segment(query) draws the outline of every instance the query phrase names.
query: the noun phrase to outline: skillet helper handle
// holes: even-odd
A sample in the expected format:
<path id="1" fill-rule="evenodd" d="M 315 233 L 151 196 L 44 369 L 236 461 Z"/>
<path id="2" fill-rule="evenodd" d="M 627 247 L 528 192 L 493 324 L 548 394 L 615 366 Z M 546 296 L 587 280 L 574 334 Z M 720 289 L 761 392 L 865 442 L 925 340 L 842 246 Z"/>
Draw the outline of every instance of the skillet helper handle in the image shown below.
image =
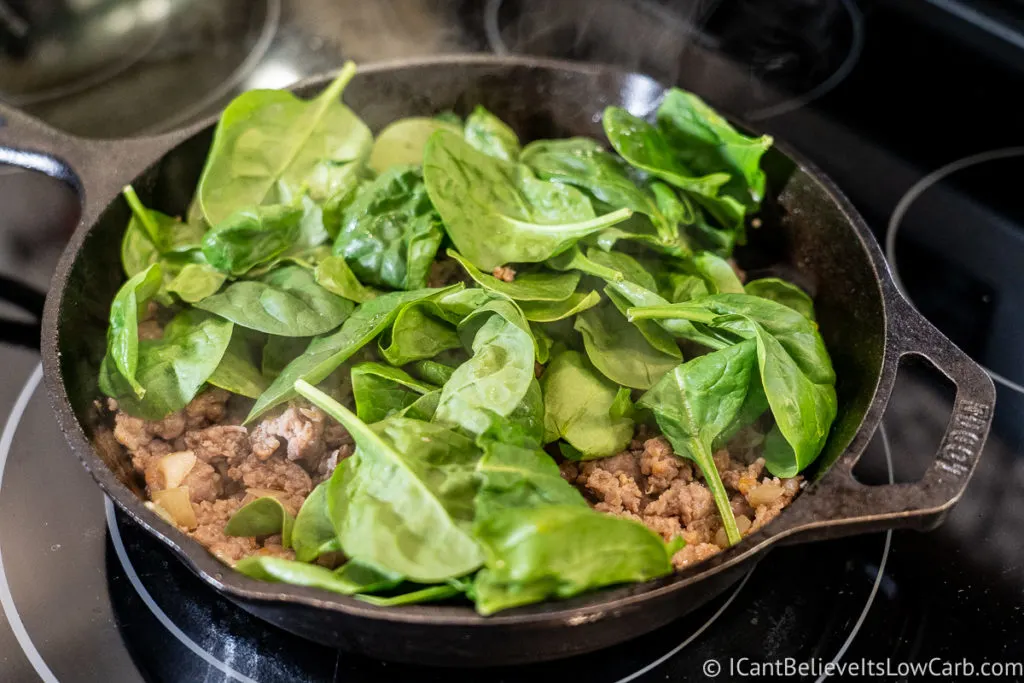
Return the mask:
<path id="1" fill-rule="evenodd" d="M 162 135 L 115 140 L 86 139 L 67 134 L 14 108 L 0 103 L 0 163 L 42 173 L 67 182 L 78 194 L 83 207 L 78 226 L 91 224 L 123 188 L 170 149 L 193 132 L 189 129 L 176 131 Z"/>
<path id="2" fill-rule="evenodd" d="M 852 471 L 870 435 L 866 435 L 859 447 L 854 446 L 816 483 L 800 497 L 809 499 L 798 516 L 787 523 L 783 514 L 780 522 L 791 528 L 779 531 L 795 540 L 804 541 L 892 528 L 932 529 L 939 525 L 961 496 L 978 461 L 991 424 L 995 401 L 995 387 L 987 372 L 932 325 L 892 286 L 887 296 L 888 340 L 885 363 L 888 382 L 882 385 L 891 387 L 901 359 L 915 356 L 927 360 L 953 382 L 956 394 L 950 418 L 934 459 L 922 478 L 918 482 L 871 486 L 855 481 Z M 884 410 L 885 402 L 879 402 L 877 410 Z"/>

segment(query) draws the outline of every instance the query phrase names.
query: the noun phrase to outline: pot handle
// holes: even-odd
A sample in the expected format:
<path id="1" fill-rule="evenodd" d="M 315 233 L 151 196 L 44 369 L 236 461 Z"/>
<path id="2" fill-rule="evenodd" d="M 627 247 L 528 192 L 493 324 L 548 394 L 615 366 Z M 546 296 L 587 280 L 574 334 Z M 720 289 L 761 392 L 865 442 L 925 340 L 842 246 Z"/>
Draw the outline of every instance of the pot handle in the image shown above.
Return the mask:
<path id="1" fill-rule="evenodd" d="M 82 205 L 78 227 L 91 224 L 124 187 L 169 149 L 193 133 L 191 129 L 176 131 L 160 136 L 119 140 L 95 140 L 79 138 L 59 131 L 20 111 L 0 103 L 0 162 L 28 170 L 37 171 L 64 181 L 77 192 Z M 0 300 L 23 310 L 34 318 L 34 322 L 0 319 L 0 342 L 38 348 L 44 295 L 25 284 L 0 276 Z"/>
<path id="2" fill-rule="evenodd" d="M 60 131 L 16 109 L 0 103 L 0 163 L 40 172 L 68 183 L 78 194 L 83 207 L 78 226 L 91 224 L 122 189 L 127 184 L 174 146 L 195 132 L 193 128 L 179 130 L 156 136 L 109 140 L 80 138 Z"/>
<path id="3" fill-rule="evenodd" d="M 930 362 L 954 383 L 956 394 L 950 418 L 934 459 L 923 477 L 918 482 L 871 486 L 855 481 L 852 471 L 872 434 L 860 435 L 823 477 L 800 496 L 800 504 L 779 519 L 784 527 L 773 531 L 772 535 L 805 541 L 897 527 L 927 530 L 936 527 L 960 498 L 979 459 L 991 424 L 996 396 L 994 383 L 988 373 L 923 317 L 891 284 L 887 300 L 887 341 L 882 384 L 890 394 L 901 359 L 910 356 L 920 357 Z M 887 394 L 884 401 L 875 400 L 872 410 L 880 415 L 889 399 Z"/>

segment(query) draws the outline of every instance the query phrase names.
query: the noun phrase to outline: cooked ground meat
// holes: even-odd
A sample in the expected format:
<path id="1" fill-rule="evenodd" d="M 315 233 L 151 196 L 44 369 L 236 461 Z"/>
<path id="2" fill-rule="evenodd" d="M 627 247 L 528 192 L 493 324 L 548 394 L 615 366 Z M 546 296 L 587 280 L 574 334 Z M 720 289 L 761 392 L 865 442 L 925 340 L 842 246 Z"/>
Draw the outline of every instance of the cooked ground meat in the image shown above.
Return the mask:
<path id="1" fill-rule="evenodd" d="M 512 268 L 508 266 L 497 266 L 492 271 L 492 275 L 496 278 L 505 282 L 513 282 L 517 272 Z"/>
<path id="2" fill-rule="evenodd" d="M 648 438 L 639 432 L 628 449 L 612 457 L 580 463 L 565 461 L 559 466 L 564 479 L 578 486 L 596 510 L 642 522 L 667 540 L 680 535 L 688 542 L 672 559 L 675 568 L 682 568 L 705 560 L 727 547 L 727 541 L 714 500 L 698 470 L 691 462 L 676 455 L 667 440 L 659 436 Z M 730 502 L 742 534 L 752 533 L 771 521 L 790 503 L 799 491 L 801 478 L 780 480 L 765 475 L 765 462 L 760 457 L 752 462 L 732 458 L 729 451 L 724 449 L 714 453 L 714 461 L 730 496 Z"/>
<path id="3" fill-rule="evenodd" d="M 352 438 L 344 428 L 315 407 L 297 401 L 268 416 L 251 428 L 234 424 L 227 405 L 230 394 L 219 389 L 206 389 L 185 408 L 157 421 L 146 421 L 115 411 L 113 437 L 131 455 L 132 465 L 145 482 L 148 495 L 171 488 L 186 486 L 198 526 L 187 533 L 229 564 L 253 553 L 292 558 L 294 553 L 282 547 L 280 537 L 263 539 L 226 537 L 222 530 L 232 515 L 243 505 L 261 495 L 275 495 L 294 515 L 316 483 L 328 478 L 340 460 L 350 456 L 354 449 Z M 107 403 L 109 410 L 118 411 L 115 400 Z"/>

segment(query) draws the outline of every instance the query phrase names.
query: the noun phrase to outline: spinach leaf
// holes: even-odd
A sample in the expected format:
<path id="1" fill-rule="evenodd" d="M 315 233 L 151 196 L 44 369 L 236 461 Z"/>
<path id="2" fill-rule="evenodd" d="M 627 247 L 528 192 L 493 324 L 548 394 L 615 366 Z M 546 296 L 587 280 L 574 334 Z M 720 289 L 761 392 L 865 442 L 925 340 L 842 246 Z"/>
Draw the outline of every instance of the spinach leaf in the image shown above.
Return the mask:
<path id="1" fill-rule="evenodd" d="M 343 406 L 302 380 L 296 382 L 296 390 L 348 429 L 357 446 L 353 465 L 335 471 L 328 489 L 329 510 L 345 554 L 363 565 L 399 574 L 419 583 L 433 583 L 467 574 L 479 567 L 483 559 L 481 549 L 467 529 L 473 518 L 473 502 L 477 487 L 475 467 L 479 454 L 471 440 L 440 425 L 393 416 L 371 429 Z"/>
<path id="2" fill-rule="evenodd" d="M 123 269 L 127 277 L 132 277 L 161 259 L 161 254 L 138 222 L 133 220 L 128 225 L 122 239 L 121 248 L 121 260 Z"/>
<path id="3" fill-rule="evenodd" d="M 419 397 L 405 408 L 395 413 L 396 416 L 419 420 L 428 422 L 432 420 L 437 408 L 441 393 L 440 388 L 429 392 Z"/>
<path id="4" fill-rule="evenodd" d="M 424 175 L 429 195 L 457 249 L 465 258 L 486 272 L 507 263 L 542 261 L 566 249 L 583 237 L 619 222 L 631 214 L 627 208 L 595 218 L 590 203 L 584 195 L 574 188 L 535 179 L 525 167 L 519 168 L 479 152 L 456 135 L 447 131 L 438 131 L 428 140 L 424 158 Z"/>
<path id="5" fill-rule="evenodd" d="M 420 299 L 461 289 L 462 285 L 456 285 L 445 289 L 426 289 L 385 294 L 360 305 L 337 331 L 314 339 L 303 353 L 288 364 L 258 400 L 246 418 L 247 424 L 271 408 L 284 402 L 294 396 L 294 383 L 300 379 L 316 384 L 322 381 L 357 351 L 371 341 L 392 323 L 403 305 Z"/>
<path id="6" fill-rule="evenodd" d="M 334 571 L 317 565 L 270 556 L 255 556 L 243 557 L 235 566 L 236 570 L 252 578 L 267 581 L 317 588 L 345 595 L 354 595 L 366 592 L 386 590 L 402 584 L 403 578 L 348 562 Z"/>
<path id="7" fill-rule="evenodd" d="M 708 292 L 713 294 L 726 293 L 743 293 L 744 287 L 738 276 L 728 262 L 715 254 L 708 252 L 696 253 L 693 259 L 693 265 L 697 272 L 705 281 L 708 286 Z"/>
<path id="8" fill-rule="evenodd" d="M 657 199 L 651 190 L 643 187 L 631 178 L 628 165 L 614 155 L 609 153 L 597 142 L 589 138 L 576 137 L 556 140 L 539 140 L 531 143 L 523 150 L 521 161 L 534 169 L 542 179 L 572 185 L 589 193 L 593 198 L 614 209 L 627 208 L 638 214 L 647 216 L 655 227 L 659 242 L 685 250 L 687 246 L 680 240 L 678 223 L 662 212 Z"/>
<path id="9" fill-rule="evenodd" d="M 126 230 L 126 234 L 138 230 L 142 231 L 156 250 L 161 253 L 180 252 L 198 248 L 205 229 L 204 224 L 191 222 L 186 223 L 156 210 L 146 208 L 142 203 L 132 187 L 128 184 L 122 192 L 132 212 L 132 217 Z"/>
<path id="10" fill-rule="evenodd" d="M 769 471 L 777 477 L 792 477 L 809 465 L 819 454 L 826 440 L 837 410 L 834 373 L 828 353 L 815 323 L 784 304 L 746 294 L 719 294 L 678 304 L 630 309 L 629 314 L 633 318 L 686 319 L 746 339 L 756 339 L 758 363 L 763 387 L 777 425 L 766 441 L 765 457 Z"/>
<path id="11" fill-rule="evenodd" d="M 677 454 L 696 462 L 716 503 L 730 544 L 739 542 L 741 537 L 728 497 L 713 459 L 713 444 L 734 422 L 745 403 L 756 363 L 756 347 L 753 341 L 744 341 L 736 345 L 695 358 L 677 367 L 641 398 L 638 405 L 651 409 L 662 432 L 669 440 Z"/>
<path id="12" fill-rule="evenodd" d="M 407 366 L 408 372 L 422 382 L 439 386 L 447 383 L 456 368 L 434 360 L 424 359 L 412 363 Z"/>
<path id="13" fill-rule="evenodd" d="M 261 364 L 261 374 L 268 380 L 274 380 L 289 363 L 303 353 L 310 343 L 310 339 L 302 337 L 285 337 L 273 335 L 268 335 L 262 351 Z"/>
<path id="14" fill-rule="evenodd" d="M 730 180 L 730 174 L 723 172 L 702 173 L 693 171 L 682 162 L 678 153 L 658 128 L 618 107 L 609 107 L 604 110 L 603 123 L 605 132 L 615 150 L 631 165 L 691 194 L 713 217 L 728 229 L 741 229 L 745 211 L 744 205 L 731 196 L 723 193 L 723 188 Z"/>
<path id="15" fill-rule="evenodd" d="M 530 382 L 525 396 L 507 417 L 485 409 L 488 421 L 487 425 L 476 437 L 477 444 L 482 446 L 488 441 L 495 441 L 506 444 L 537 449 L 544 444 L 544 406 L 543 397 L 539 382 L 535 379 Z"/>
<path id="16" fill-rule="evenodd" d="M 380 607 L 391 607 L 439 601 L 457 596 L 462 592 L 458 587 L 447 584 L 426 587 L 406 593 L 388 597 L 361 594 L 354 596 L 359 600 Z"/>
<path id="17" fill-rule="evenodd" d="M 196 303 L 216 293 L 227 279 L 225 274 L 205 264 L 190 263 L 183 266 L 170 282 L 166 286 L 166 291 L 175 294 L 183 301 L 187 303 Z"/>
<path id="18" fill-rule="evenodd" d="M 575 290 L 580 278 L 579 273 L 567 273 L 562 275 L 540 272 L 519 274 L 512 282 L 503 281 L 492 275 L 483 273 L 456 251 L 448 249 L 446 253 L 460 264 L 470 277 L 483 288 L 520 302 L 525 301 L 561 302 L 569 298 Z"/>
<path id="19" fill-rule="evenodd" d="M 674 272 L 661 273 L 660 289 L 671 303 L 677 303 L 697 298 L 709 294 L 707 284 L 703 278 L 694 274 Z"/>
<path id="20" fill-rule="evenodd" d="M 771 300 L 787 306 L 803 315 L 810 320 L 815 320 L 814 304 L 810 296 L 797 286 L 793 284 L 778 278 L 764 278 L 750 281 L 744 286 L 744 290 L 747 294 Z"/>
<path id="21" fill-rule="evenodd" d="M 463 130 L 463 134 L 467 142 L 482 153 L 505 161 L 514 162 L 519 157 L 520 145 L 516 133 L 506 124 L 482 106 L 477 105 L 467 118 Z"/>
<path id="22" fill-rule="evenodd" d="M 263 376 L 256 360 L 256 347 L 259 341 L 249 330 L 235 326 L 229 344 L 216 368 L 207 380 L 212 385 L 249 398 L 258 398 L 267 388 L 269 381 Z"/>
<path id="23" fill-rule="evenodd" d="M 291 534 L 291 543 L 294 550 L 296 560 L 300 562 L 313 562 L 323 554 L 340 551 L 340 544 L 328 511 L 327 502 L 327 488 L 330 482 L 324 481 L 317 485 L 304 501 L 294 522 Z"/>
<path id="24" fill-rule="evenodd" d="M 239 509 L 229 520 L 224 529 L 225 536 L 266 536 L 276 534 L 281 534 L 283 547 L 287 548 L 291 546 L 291 542 L 294 519 L 291 514 L 278 499 L 272 496 L 265 496 L 256 499 Z"/>
<path id="25" fill-rule="evenodd" d="M 117 370 L 139 398 L 144 397 L 146 390 L 136 378 L 138 366 L 139 344 L 138 326 L 140 317 L 145 313 L 148 301 L 156 294 L 162 284 L 162 270 L 159 264 L 153 264 L 126 281 L 115 295 L 111 305 L 107 338 L 107 356 L 113 363 Z"/>
<path id="26" fill-rule="evenodd" d="M 421 396 L 437 388 L 436 386 L 418 381 L 403 370 L 379 363 L 368 362 L 354 366 L 351 371 L 351 381 L 357 416 L 365 423 L 375 423 L 409 406 Z"/>
<path id="27" fill-rule="evenodd" d="M 385 171 L 366 187 L 362 188 L 344 213 L 340 230 L 334 245 L 333 253 L 344 258 L 360 281 L 373 285 L 407 290 L 425 286 L 430 267 L 443 237 L 440 218 L 432 205 L 423 181 L 423 170 L 414 166 L 398 166 Z"/>
<path id="28" fill-rule="evenodd" d="M 573 269 L 585 274 L 594 276 L 607 281 L 622 282 L 625 278 L 623 273 L 613 267 L 602 265 L 585 254 L 578 246 L 574 246 L 569 249 L 546 261 L 545 265 L 556 270 L 563 271 Z"/>
<path id="29" fill-rule="evenodd" d="M 564 351 L 551 360 L 540 380 L 545 410 L 545 442 L 552 442 L 562 437 L 579 451 L 583 459 L 590 459 L 611 456 L 621 451 L 632 440 L 634 423 L 630 418 L 612 414 L 617 400 L 621 402 L 620 392 L 625 392 L 628 399 L 628 390 L 617 386 L 596 372 L 583 355 L 575 351 Z"/>
<path id="30" fill-rule="evenodd" d="M 199 308 L 211 312 L 247 328 L 280 336 L 304 337 L 322 334 L 336 327 L 349 316 L 353 309 L 352 303 L 333 294 L 316 284 L 314 275 L 300 266 L 291 265 L 278 268 L 256 280 L 235 281 L 221 292 L 204 299 L 195 305 Z"/>
<path id="31" fill-rule="evenodd" d="M 231 214 L 212 228 L 203 238 L 202 251 L 207 263 L 228 275 L 241 276 L 254 267 L 267 262 L 287 250 L 299 237 L 299 223 L 303 214 L 302 209 L 286 205 L 270 205 L 241 209 Z"/>
<path id="32" fill-rule="evenodd" d="M 733 198 L 749 210 L 759 206 L 765 192 L 765 175 L 759 165 L 762 156 L 772 144 L 772 138 L 767 135 L 755 138 L 738 133 L 728 122 L 696 95 L 673 87 L 666 94 L 657 111 L 658 126 L 680 160 L 697 173 L 706 174 L 721 172 L 729 174 L 730 179 L 722 188 L 723 194 Z"/>
<path id="33" fill-rule="evenodd" d="M 434 420 L 457 425 L 475 434 L 482 432 L 489 423 L 489 412 L 506 417 L 520 404 L 534 379 L 534 343 L 527 323 L 509 302 L 497 301 L 489 304 L 465 319 L 460 325 L 460 333 L 471 335 L 473 356 L 455 370 L 450 379 L 444 385 Z"/>
<path id="34" fill-rule="evenodd" d="M 525 301 L 520 303 L 520 307 L 528 321 L 546 323 L 569 318 L 592 308 L 598 304 L 601 298 L 599 293 L 594 291 L 585 294 L 581 292 L 572 294 L 567 299 L 555 302 L 541 301 Z"/>
<path id="35" fill-rule="evenodd" d="M 667 372 L 678 364 L 681 354 L 667 355 L 652 347 L 638 328 L 627 322 L 625 318 L 613 304 L 607 303 L 600 306 L 592 308 L 577 316 L 574 327 L 582 334 L 587 355 L 592 363 L 604 376 L 621 385 L 638 389 L 649 389 Z"/>
<path id="36" fill-rule="evenodd" d="M 416 164 L 422 164 L 425 143 L 432 133 L 440 129 L 449 130 L 459 135 L 462 131 L 461 123 L 457 125 L 436 118 L 412 117 L 397 120 L 385 127 L 377 136 L 370 154 L 368 165 L 374 171 L 381 174 L 394 166 Z"/>
<path id="37" fill-rule="evenodd" d="M 637 522 L 602 514 L 581 504 L 510 508 L 495 511 L 476 525 L 475 532 L 486 553 L 486 568 L 478 573 L 471 589 L 478 613 L 485 615 L 519 605 L 540 601 L 550 597 L 567 598 L 591 589 L 619 583 L 644 581 L 669 574 L 672 570 L 671 557 L 680 544 L 667 544 L 656 534 Z"/>
<path id="38" fill-rule="evenodd" d="M 590 249 L 587 257 L 600 266 L 617 274 L 619 279 L 613 279 L 605 289 L 605 294 L 623 316 L 632 303 L 623 293 L 621 289 L 613 285 L 617 282 L 626 282 L 636 284 L 643 289 L 638 291 L 656 291 L 657 287 L 654 277 L 635 259 L 621 252 L 605 252 L 595 249 Z M 653 321 L 635 321 L 632 323 L 651 347 L 662 354 L 675 359 L 681 359 L 682 355 L 674 338 L 669 332 Z M 625 336 L 636 336 L 629 332 L 624 332 Z"/>
<path id="39" fill-rule="evenodd" d="M 475 501 L 476 519 L 485 520 L 502 509 L 538 507 L 544 505 L 573 505 L 587 507 L 586 501 L 578 490 L 562 478 L 557 463 L 544 451 L 519 446 L 488 439 L 483 442 L 483 455 L 477 464 L 477 471 L 480 476 L 480 488 Z"/>
<path id="40" fill-rule="evenodd" d="M 454 327 L 445 321 L 446 314 L 440 306 L 432 301 L 417 301 L 404 305 L 399 311 L 391 328 L 383 332 L 378 341 L 378 347 L 381 354 L 388 363 L 398 366 L 422 359 L 432 358 L 443 351 L 461 347 L 460 339 Z"/>
<path id="41" fill-rule="evenodd" d="M 187 405 L 195 396 L 218 365 L 229 343 L 232 333 L 232 323 L 197 309 L 184 309 L 166 325 L 161 339 L 139 341 L 138 347 L 138 362 L 136 374 L 139 383 L 145 390 L 143 398 L 137 397 L 133 389 L 120 374 L 108 353 L 101 365 L 99 383 L 104 394 L 118 400 L 119 408 L 130 415 L 149 420 L 157 420 Z"/>
<path id="42" fill-rule="evenodd" d="M 331 255 L 318 263 L 315 269 L 315 279 L 320 286 L 337 295 L 360 304 L 378 296 L 378 292 L 361 284 L 351 270 L 343 257 Z"/>
<path id="43" fill-rule="evenodd" d="M 313 100 L 302 100 L 286 90 L 251 90 L 236 97 L 221 115 L 197 190 L 203 213 L 210 225 L 216 225 L 240 207 L 253 206 L 283 202 L 286 196 L 297 195 L 304 185 L 311 187 L 319 174 L 351 162 L 361 163 L 370 151 L 372 136 L 365 124 L 340 101 L 341 93 L 355 72 L 355 66 L 350 62 L 344 65 L 335 80 Z"/>

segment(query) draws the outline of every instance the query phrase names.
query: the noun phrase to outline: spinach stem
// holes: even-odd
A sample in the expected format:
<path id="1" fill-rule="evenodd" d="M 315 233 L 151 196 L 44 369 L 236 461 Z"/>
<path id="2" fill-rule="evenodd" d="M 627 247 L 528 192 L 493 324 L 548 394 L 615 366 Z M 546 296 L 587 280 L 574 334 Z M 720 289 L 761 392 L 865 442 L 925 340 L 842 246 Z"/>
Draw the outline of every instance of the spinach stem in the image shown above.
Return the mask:
<path id="1" fill-rule="evenodd" d="M 738 528 L 729 498 L 714 462 L 713 455 L 699 440 L 694 439 L 692 444 L 697 454 L 697 463 L 703 474 L 707 485 L 711 492 L 719 512 L 730 545 L 734 545 L 741 541 L 741 534 Z"/>
<path id="2" fill-rule="evenodd" d="M 130 207 L 134 216 L 140 221 L 154 244 L 159 244 L 158 235 L 159 229 L 148 209 L 143 204 L 130 184 L 123 188 L 122 192 Z"/>
<path id="3" fill-rule="evenodd" d="M 649 319 L 680 319 L 704 323 L 711 323 L 719 316 L 714 312 L 682 304 L 670 304 L 666 305 L 633 307 L 627 309 L 627 318 L 631 321 Z"/>

